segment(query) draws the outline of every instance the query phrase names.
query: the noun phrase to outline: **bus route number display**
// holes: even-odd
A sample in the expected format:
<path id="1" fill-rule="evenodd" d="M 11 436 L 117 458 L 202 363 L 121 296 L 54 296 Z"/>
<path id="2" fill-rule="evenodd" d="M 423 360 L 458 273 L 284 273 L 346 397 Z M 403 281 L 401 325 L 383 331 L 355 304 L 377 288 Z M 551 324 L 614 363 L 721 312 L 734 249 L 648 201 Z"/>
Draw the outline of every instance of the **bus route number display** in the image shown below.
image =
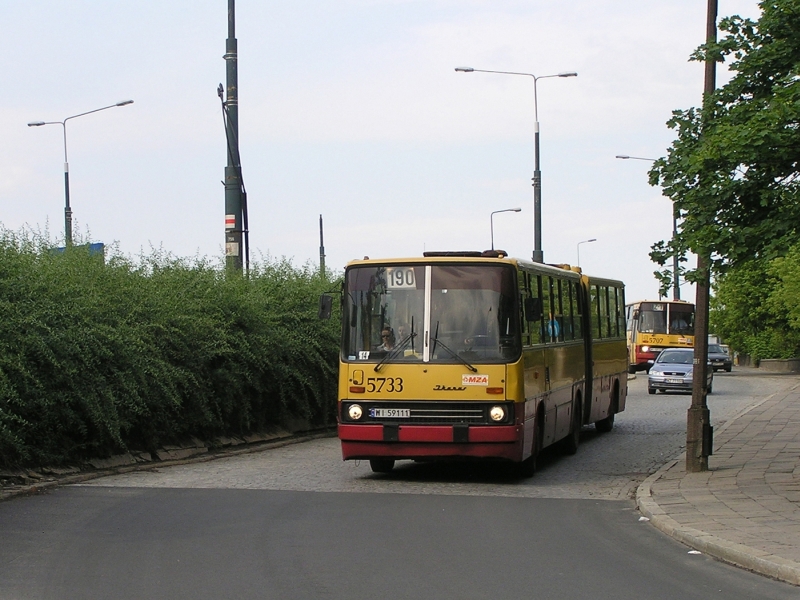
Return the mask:
<path id="1" fill-rule="evenodd" d="M 387 289 L 415 289 L 416 285 L 414 267 L 395 267 L 386 269 L 387 281 Z"/>

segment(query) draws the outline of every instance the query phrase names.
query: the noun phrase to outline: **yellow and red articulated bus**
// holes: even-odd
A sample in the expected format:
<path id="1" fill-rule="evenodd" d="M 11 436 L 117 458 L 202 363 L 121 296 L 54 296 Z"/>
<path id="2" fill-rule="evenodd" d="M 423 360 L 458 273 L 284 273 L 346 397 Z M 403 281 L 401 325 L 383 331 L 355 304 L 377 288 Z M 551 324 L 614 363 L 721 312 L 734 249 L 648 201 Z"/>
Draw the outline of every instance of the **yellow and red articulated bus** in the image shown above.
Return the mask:
<path id="1" fill-rule="evenodd" d="M 695 305 L 689 302 L 678 300 L 661 300 L 657 301 L 639 301 L 626 305 L 627 326 L 628 370 L 631 373 L 644 370 L 648 371 L 659 353 L 666 348 L 692 348 L 694 344 L 694 323 Z"/>
<path id="2" fill-rule="evenodd" d="M 426 252 L 422 258 L 352 261 L 345 269 L 342 299 L 342 339 L 338 396 L 338 430 L 344 460 L 368 459 L 374 472 L 389 472 L 400 459 L 424 460 L 451 457 L 504 459 L 518 464 L 521 475 L 530 476 L 535 472 L 537 456 L 542 449 L 558 442 L 568 454 L 577 451 L 582 426 L 593 423 L 600 432 L 612 430 L 615 415 L 625 409 L 627 386 L 623 282 L 587 277 L 576 268 L 539 264 L 506 257 L 502 251 L 477 252 Z"/>

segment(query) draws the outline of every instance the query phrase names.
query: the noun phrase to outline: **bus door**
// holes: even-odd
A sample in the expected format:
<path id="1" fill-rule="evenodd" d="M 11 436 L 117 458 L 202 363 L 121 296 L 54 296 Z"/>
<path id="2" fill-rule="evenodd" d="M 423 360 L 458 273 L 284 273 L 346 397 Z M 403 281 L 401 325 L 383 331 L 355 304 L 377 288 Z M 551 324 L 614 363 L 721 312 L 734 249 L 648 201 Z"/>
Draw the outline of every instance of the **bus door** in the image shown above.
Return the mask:
<path id="1" fill-rule="evenodd" d="M 548 372 L 546 368 L 544 340 L 543 332 L 544 322 L 539 277 L 533 274 L 519 271 L 519 283 L 521 303 L 522 339 L 523 346 L 522 359 L 525 404 L 524 417 L 524 425 L 523 458 L 527 458 L 533 447 L 537 415 L 541 411 L 543 417 L 546 406 L 546 398 L 549 391 Z M 543 418 L 540 425 L 544 424 Z"/>
<path id="2" fill-rule="evenodd" d="M 585 366 L 585 380 L 584 423 L 591 422 L 591 411 L 594 400 L 594 364 L 593 345 L 592 341 L 595 335 L 592 325 L 592 316 L 593 304 L 591 300 L 592 296 L 590 290 L 589 278 L 582 274 L 578 298 L 578 305 L 581 312 L 580 319 L 583 330 Z"/>
<path id="3" fill-rule="evenodd" d="M 563 352 L 563 345 L 559 344 L 559 340 L 563 339 L 562 324 L 558 322 L 559 304 L 553 293 L 553 287 L 559 283 L 548 275 L 538 276 L 542 309 L 541 338 L 544 348 L 545 393 L 544 398 L 544 445 L 546 446 L 565 435 L 563 431 L 565 425 L 568 433 L 570 423 L 569 408 L 572 398 L 572 389 L 565 377 L 566 367 Z"/>

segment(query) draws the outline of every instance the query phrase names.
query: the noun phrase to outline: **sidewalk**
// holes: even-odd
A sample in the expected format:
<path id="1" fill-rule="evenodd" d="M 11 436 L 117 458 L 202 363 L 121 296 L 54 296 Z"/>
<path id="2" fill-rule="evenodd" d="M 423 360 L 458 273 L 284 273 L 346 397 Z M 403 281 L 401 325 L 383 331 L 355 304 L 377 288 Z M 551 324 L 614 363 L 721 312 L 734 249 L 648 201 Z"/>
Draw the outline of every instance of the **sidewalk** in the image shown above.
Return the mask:
<path id="1" fill-rule="evenodd" d="M 687 473 L 685 469 L 685 454 L 663 467 L 639 486 L 636 499 L 639 510 L 655 527 L 679 541 L 704 553 L 755 572 L 800 586 L 800 377 L 789 390 L 769 396 L 714 430 L 714 453 L 709 459 L 709 472 Z"/>

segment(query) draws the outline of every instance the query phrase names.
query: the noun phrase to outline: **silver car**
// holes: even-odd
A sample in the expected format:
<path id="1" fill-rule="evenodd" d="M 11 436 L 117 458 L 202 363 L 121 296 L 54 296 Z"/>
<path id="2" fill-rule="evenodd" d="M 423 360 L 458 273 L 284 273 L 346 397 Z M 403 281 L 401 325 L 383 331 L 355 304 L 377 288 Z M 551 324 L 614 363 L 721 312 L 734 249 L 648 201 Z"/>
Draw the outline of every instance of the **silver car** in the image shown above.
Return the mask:
<path id="1" fill-rule="evenodd" d="M 666 392 L 671 391 L 691 392 L 693 384 L 693 368 L 694 348 L 670 348 L 662 350 L 655 360 L 649 371 L 648 378 L 648 394 L 654 394 L 659 390 Z M 713 370 L 710 365 L 707 371 L 707 393 L 712 394 Z"/>

